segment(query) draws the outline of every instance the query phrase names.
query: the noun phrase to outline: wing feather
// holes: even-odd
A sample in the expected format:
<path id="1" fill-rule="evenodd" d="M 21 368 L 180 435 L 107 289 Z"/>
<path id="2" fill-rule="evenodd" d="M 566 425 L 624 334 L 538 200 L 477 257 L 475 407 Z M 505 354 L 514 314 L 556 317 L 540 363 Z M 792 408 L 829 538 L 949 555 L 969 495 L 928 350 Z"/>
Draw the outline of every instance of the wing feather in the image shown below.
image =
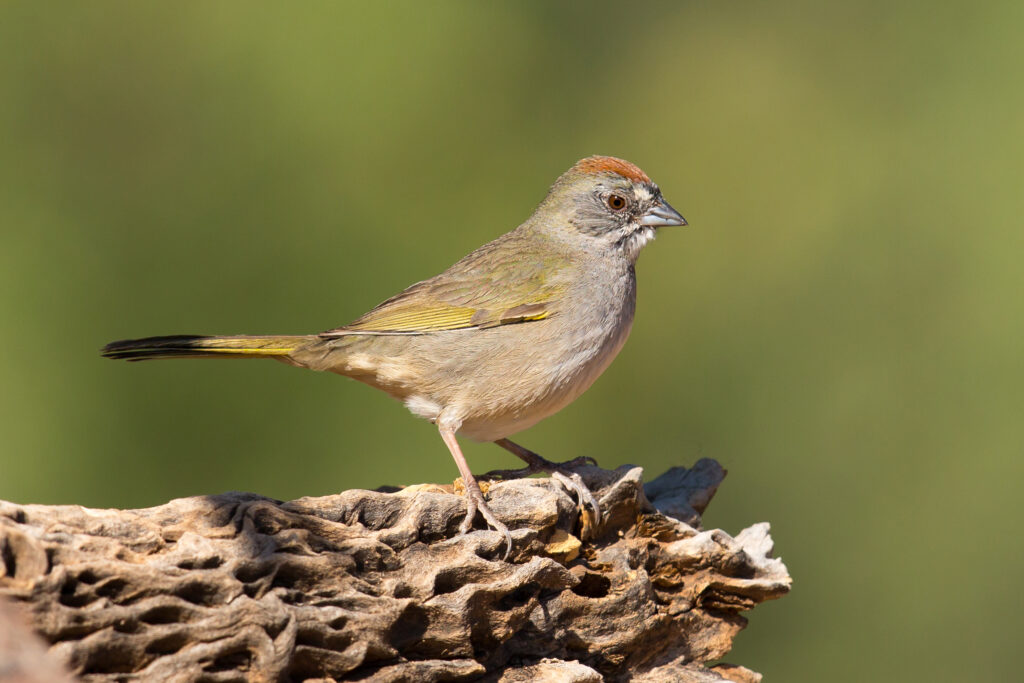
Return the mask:
<path id="1" fill-rule="evenodd" d="M 351 334 L 416 334 L 472 328 L 483 328 L 542 320 L 554 315 L 572 277 L 572 260 L 549 245 L 531 240 L 515 239 L 516 233 L 510 233 L 468 255 L 442 274 L 413 285 L 347 325 L 325 332 L 320 336 L 341 336 Z"/>

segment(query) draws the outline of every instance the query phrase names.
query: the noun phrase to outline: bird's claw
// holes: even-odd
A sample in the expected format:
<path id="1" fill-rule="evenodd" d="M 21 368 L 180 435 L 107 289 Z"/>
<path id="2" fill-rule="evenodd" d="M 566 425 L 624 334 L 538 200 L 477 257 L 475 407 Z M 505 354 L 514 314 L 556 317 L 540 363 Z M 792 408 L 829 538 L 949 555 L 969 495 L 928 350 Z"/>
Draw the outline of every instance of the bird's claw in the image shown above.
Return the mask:
<path id="1" fill-rule="evenodd" d="M 585 508 L 588 503 L 593 510 L 595 526 L 601 524 L 601 512 L 599 503 L 596 497 L 585 484 L 579 474 L 574 472 L 565 473 L 559 470 L 551 471 L 551 477 L 563 485 L 566 489 L 575 493 L 577 497 L 580 508 Z"/>
<path id="2" fill-rule="evenodd" d="M 504 481 L 527 477 L 541 472 L 546 473 L 561 484 L 568 491 L 575 494 L 580 508 L 584 510 L 588 504 L 593 509 L 595 525 L 600 524 L 602 516 L 599 503 L 596 497 L 584 483 L 581 476 L 571 469 L 585 465 L 597 466 L 596 460 L 589 456 L 582 456 L 563 463 L 555 463 L 544 459 L 530 451 L 531 459 L 526 467 L 514 470 L 493 470 L 479 477 L 485 480 L 499 479 Z"/>
<path id="3" fill-rule="evenodd" d="M 463 535 L 471 531 L 476 512 L 479 511 L 490 527 L 504 535 L 506 550 L 502 558 L 505 562 L 509 558 L 513 545 L 512 537 L 508 527 L 497 518 L 487 505 L 482 492 L 478 486 L 466 486 L 466 492 L 467 506 L 466 515 L 459 528 L 459 534 Z"/>

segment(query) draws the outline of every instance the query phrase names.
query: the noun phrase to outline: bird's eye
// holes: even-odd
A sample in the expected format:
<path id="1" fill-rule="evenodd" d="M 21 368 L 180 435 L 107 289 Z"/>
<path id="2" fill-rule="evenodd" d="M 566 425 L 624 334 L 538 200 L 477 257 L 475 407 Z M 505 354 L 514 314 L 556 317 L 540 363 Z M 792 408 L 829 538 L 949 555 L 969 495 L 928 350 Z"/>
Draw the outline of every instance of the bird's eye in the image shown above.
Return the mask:
<path id="1" fill-rule="evenodd" d="M 624 209 L 627 203 L 625 198 L 617 194 L 611 194 L 607 200 L 607 204 L 613 211 L 620 211 Z"/>

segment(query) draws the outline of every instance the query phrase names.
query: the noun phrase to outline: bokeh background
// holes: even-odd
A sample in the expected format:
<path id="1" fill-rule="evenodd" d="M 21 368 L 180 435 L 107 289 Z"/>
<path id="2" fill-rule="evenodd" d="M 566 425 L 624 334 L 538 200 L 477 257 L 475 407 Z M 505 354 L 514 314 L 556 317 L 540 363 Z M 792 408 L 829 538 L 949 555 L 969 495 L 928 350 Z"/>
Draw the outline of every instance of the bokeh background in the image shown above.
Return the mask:
<path id="1" fill-rule="evenodd" d="M 652 175 L 692 227 L 665 231 L 641 256 L 639 310 L 631 341 L 603 378 L 578 402 L 520 437 L 525 444 L 556 460 L 591 454 L 606 466 L 639 463 L 651 474 L 707 456 L 731 471 L 705 519 L 732 532 L 766 519 L 796 583 L 792 595 L 758 609 L 729 659 L 765 673 L 768 681 L 1009 680 L 1017 677 L 1024 551 L 1020 529 L 1024 442 L 1024 274 L 1024 3 L 783 1 L 720 3 L 4 3 L 0 9 L 0 433 L 0 498 L 21 502 L 147 507 L 180 496 L 244 489 L 283 499 L 356 487 L 452 480 L 457 471 L 433 427 L 408 416 L 399 404 L 354 382 L 268 362 L 112 363 L 97 353 L 107 340 L 166 333 L 304 333 L 339 325 L 524 220 L 557 175 L 581 156 L 598 153 L 628 157 Z M 515 464 L 495 446 L 468 444 L 477 471 Z"/>

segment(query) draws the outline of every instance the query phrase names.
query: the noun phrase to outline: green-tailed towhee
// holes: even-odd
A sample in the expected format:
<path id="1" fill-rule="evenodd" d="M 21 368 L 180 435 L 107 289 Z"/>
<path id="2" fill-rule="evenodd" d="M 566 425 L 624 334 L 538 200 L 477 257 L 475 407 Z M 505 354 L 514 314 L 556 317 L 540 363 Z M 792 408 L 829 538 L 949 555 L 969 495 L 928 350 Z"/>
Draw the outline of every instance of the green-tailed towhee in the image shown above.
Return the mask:
<path id="1" fill-rule="evenodd" d="M 581 160 L 559 177 L 534 213 L 519 227 L 470 253 L 441 274 L 415 284 L 349 324 L 320 334 L 293 336 L 169 336 L 113 342 L 102 349 L 105 357 L 136 360 L 178 357 L 270 357 L 299 367 L 333 372 L 360 380 L 402 401 L 411 412 L 436 424 L 460 471 L 467 493 L 467 514 L 460 531 L 469 531 L 478 509 L 491 526 L 505 535 L 508 551 L 513 543 L 507 527 L 490 511 L 457 442 L 456 434 L 496 443 L 528 462 L 527 471 L 549 471 L 600 512 L 595 500 L 568 468 L 545 460 L 507 438 L 563 408 L 588 388 L 616 356 L 629 334 L 635 310 L 635 262 L 640 251 L 662 226 L 686 225 L 686 220 L 663 199 L 658 186 L 634 164 L 612 157 L 596 156 Z"/>

